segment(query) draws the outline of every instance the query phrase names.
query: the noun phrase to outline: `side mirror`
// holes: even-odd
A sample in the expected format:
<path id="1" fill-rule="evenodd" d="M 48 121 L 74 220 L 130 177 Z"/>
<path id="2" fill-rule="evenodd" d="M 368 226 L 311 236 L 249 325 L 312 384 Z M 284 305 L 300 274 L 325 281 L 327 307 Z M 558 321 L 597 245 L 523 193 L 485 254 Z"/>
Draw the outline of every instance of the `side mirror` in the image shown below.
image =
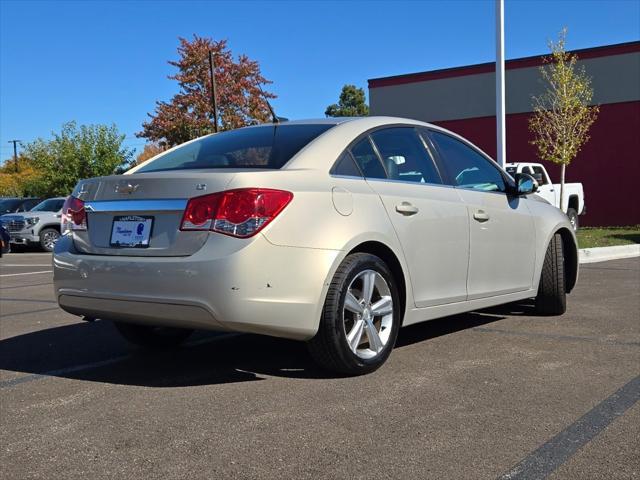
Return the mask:
<path id="1" fill-rule="evenodd" d="M 534 177 L 528 174 L 524 173 L 520 173 L 515 175 L 517 194 L 524 195 L 534 193 L 538 190 L 538 183 Z"/>

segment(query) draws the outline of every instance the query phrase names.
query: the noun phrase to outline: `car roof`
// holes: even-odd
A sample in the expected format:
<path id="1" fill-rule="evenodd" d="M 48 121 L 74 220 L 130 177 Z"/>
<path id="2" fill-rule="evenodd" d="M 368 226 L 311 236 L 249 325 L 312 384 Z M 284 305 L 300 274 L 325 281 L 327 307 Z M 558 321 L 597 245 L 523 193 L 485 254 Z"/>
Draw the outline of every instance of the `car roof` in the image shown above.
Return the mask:
<path id="1" fill-rule="evenodd" d="M 483 153 L 486 157 L 491 159 L 491 156 L 465 138 L 440 126 L 418 120 L 391 116 L 369 116 L 365 117 L 346 117 L 327 119 L 313 119 L 296 121 L 295 123 L 308 124 L 332 123 L 336 127 L 330 128 L 312 141 L 293 157 L 283 168 L 288 169 L 321 169 L 330 168 L 337 158 L 352 141 L 369 130 L 387 126 L 389 127 L 406 125 L 411 126 L 420 126 L 444 133 L 459 139 Z"/>

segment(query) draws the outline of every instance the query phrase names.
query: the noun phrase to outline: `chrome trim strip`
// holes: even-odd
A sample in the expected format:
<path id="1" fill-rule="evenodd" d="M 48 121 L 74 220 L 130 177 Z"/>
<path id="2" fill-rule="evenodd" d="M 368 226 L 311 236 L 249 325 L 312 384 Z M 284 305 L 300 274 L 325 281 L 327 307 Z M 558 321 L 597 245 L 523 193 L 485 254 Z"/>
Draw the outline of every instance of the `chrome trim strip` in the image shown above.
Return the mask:
<path id="1" fill-rule="evenodd" d="M 85 202 L 85 210 L 89 212 L 113 212 L 136 211 L 147 211 L 151 212 L 166 211 L 183 211 L 186 207 L 188 199 L 132 199 L 130 200 L 121 200 L 91 201 Z"/>

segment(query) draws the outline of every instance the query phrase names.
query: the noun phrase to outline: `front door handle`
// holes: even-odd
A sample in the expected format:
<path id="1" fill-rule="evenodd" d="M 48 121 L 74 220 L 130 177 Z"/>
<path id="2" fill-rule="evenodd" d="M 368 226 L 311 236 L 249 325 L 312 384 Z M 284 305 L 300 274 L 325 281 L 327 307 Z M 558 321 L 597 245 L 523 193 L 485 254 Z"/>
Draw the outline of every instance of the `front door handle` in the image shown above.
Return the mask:
<path id="1" fill-rule="evenodd" d="M 487 221 L 491 218 L 490 217 L 486 212 L 482 210 L 479 210 L 475 212 L 473 216 L 475 220 L 482 223 Z"/>
<path id="2" fill-rule="evenodd" d="M 413 215 L 419 212 L 419 209 L 415 206 L 408 202 L 402 202 L 402 203 L 398 205 L 397 204 L 395 208 L 398 213 L 408 216 Z"/>

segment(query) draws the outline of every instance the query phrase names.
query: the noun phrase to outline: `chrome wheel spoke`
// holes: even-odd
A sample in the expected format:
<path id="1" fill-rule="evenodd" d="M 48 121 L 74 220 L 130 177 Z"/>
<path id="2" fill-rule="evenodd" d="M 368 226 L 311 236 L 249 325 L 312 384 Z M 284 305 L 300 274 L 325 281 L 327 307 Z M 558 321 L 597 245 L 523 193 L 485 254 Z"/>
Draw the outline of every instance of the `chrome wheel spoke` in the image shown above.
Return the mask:
<path id="1" fill-rule="evenodd" d="M 376 274 L 374 271 L 369 270 L 364 272 L 363 279 L 363 287 L 362 296 L 366 306 L 371 302 L 371 301 L 375 284 Z"/>
<path id="2" fill-rule="evenodd" d="M 366 332 L 369 343 L 370 349 L 377 354 L 383 349 L 383 345 L 377 330 L 374 324 L 369 319 L 366 323 Z"/>
<path id="3" fill-rule="evenodd" d="M 347 336 L 347 340 L 352 351 L 355 353 L 360 343 L 364 329 L 365 323 L 363 319 L 358 319 L 355 323 L 353 327 Z"/>
<path id="4" fill-rule="evenodd" d="M 393 312 L 393 304 L 391 296 L 385 296 L 371 306 L 371 311 L 374 316 L 384 316 L 389 314 Z"/>
<path id="5" fill-rule="evenodd" d="M 353 313 L 362 314 L 363 310 L 363 306 L 353 294 L 349 291 L 348 291 L 345 298 L 345 309 Z"/>

